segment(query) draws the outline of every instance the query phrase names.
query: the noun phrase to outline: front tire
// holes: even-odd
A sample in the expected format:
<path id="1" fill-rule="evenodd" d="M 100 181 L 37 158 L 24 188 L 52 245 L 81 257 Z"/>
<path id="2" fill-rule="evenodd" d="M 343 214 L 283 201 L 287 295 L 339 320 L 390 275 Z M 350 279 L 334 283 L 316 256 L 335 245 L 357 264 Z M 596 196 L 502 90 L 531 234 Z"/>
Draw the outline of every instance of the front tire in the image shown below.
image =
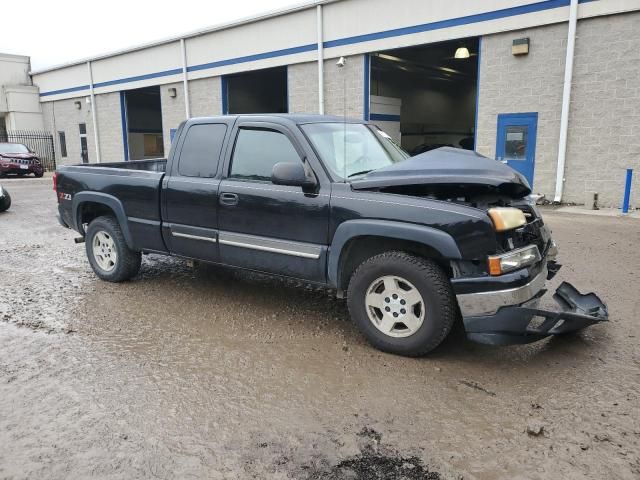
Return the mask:
<path id="1" fill-rule="evenodd" d="M 37 178 L 42 178 L 44 174 L 44 172 L 39 172 L 41 173 L 34 172 L 34 177 Z"/>
<path id="2" fill-rule="evenodd" d="M 456 300 L 450 283 L 446 275 L 439 265 L 431 260 L 399 251 L 390 251 L 375 256 L 365 261 L 356 269 L 349 282 L 347 302 L 351 317 L 368 340 L 375 347 L 386 352 L 413 357 L 425 355 L 439 345 L 449 333 L 457 316 Z"/>
<path id="3" fill-rule="evenodd" d="M 96 275 L 103 280 L 111 282 L 120 282 L 128 280 L 135 276 L 139 271 L 141 263 L 141 253 L 129 249 L 119 224 L 113 216 L 102 216 L 93 220 L 88 226 L 85 241 L 86 251 L 89 262 Z"/>

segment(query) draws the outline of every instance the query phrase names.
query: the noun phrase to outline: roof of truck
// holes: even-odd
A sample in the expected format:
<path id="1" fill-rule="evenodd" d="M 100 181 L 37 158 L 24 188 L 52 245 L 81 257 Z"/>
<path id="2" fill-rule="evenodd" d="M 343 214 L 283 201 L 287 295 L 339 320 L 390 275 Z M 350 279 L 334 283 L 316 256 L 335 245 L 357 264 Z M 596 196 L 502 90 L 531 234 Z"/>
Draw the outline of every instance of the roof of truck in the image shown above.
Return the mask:
<path id="1" fill-rule="evenodd" d="M 243 114 L 227 115 L 211 117 L 205 117 L 191 118 L 190 121 L 196 121 L 202 118 L 212 119 L 233 118 L 241 118 L 245 119 L 250 118 L 254 118 L 262 120 L 274 119 L 287 120 L 297 124 L 331 122 L 344 122 L 345 118 L 340 116 L 323 115 L 315 114 L 297 114 L 275 113 L 269 114 L 266 113 L 262 114 Z M 347 118 L 347 123 L 361 123 L 364 121 L 352 118 Z"/>

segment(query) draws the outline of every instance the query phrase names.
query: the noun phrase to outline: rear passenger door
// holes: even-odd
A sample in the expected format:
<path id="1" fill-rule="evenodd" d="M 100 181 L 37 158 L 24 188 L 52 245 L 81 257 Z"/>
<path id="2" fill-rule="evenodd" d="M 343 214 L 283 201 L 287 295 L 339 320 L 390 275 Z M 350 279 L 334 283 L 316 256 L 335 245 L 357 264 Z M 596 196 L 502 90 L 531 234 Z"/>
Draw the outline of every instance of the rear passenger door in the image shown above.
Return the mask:
<path id="1" fill-rule="evenodd" d="M 175 146 L 176 152 L 170 170 L 165 177 L 163 187 L 163 236 L 170 252 L 177 255 L 214 262 L 219 262 L 219 254 L 217 242 L 218 230 L 218 196 L 220 181 L 222 149 L 226 138 L 230 133 L 233 120 L 226 121 L 186 124 Z"/>
<path id="2" fill-rule="evenodd" d="M 221 261 L 230 265 L 324 283 L 328 232 L 330 183 L 313 152 L 296 126 L 287 127 L 279 124 L 241 120 L 235 127 L 233 137 L 233 149 L 229 149 L 219 196 L 219 241 Z M 311 192 L 300 187 L 276 185 L 271 182 L 271 174 L 274 164 L 280 162 L 302 162 L 308 172 L 312 171 L 319 182 Z"/>

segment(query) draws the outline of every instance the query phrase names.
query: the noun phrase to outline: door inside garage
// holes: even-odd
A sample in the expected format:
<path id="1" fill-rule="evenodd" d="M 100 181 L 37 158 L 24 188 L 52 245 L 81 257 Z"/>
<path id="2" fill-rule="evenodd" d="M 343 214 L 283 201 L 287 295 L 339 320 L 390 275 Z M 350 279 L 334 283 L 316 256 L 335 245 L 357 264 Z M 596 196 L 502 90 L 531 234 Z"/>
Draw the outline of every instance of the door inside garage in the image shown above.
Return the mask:
<path id="1" fill-rule="evenodd" d="M 225 114 L 277 113 L 288 113 L 287 76 L 287 66 L 254 71 L 231 75 L 223 76 L 223 110 Z"/>
<path id="2" fill-rule="evenodd" d="M 370 118 L 388 133 L 410 153 L 416 154 L 443 146 L 474 149 L 475 141 L 479 38 L 460 40 L 385 51 L 371 54 Z"/>
<path id="3" fill-rule="evenodd" d="M 164 157 L 164 146 L 162 128 L 162 116 L 160 90 L 158 86 L 123 91 L 123 107 L 126 111 L 125 124 L 126 144 L 128 144 L 128 156 L 130 160 L 136 160 L 158 158 Z"/>

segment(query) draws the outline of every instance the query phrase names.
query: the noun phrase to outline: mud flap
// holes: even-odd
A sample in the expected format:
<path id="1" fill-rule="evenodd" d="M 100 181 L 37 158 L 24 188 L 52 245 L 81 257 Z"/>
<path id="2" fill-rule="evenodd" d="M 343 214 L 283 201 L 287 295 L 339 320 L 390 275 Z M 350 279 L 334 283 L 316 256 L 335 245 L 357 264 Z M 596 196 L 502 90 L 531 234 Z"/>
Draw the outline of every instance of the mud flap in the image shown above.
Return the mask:
<path id="1" fill-rule="evenodd" d="M 535 298 L 520 306 L 509 306 L 501 308 L 496 314 L 489 316 L 463 318 L 468 339 L 482 343 L 497 345 L 521 344 L 533 342 L 552 335 L 558 335 L 577 331 L 589 326 L 608 320 L 608 310 L 606 304 L 594 293 L 582 294 L 568 282 L 563 282 L 556 291 L 553 297 L 560 307 L 559 311 L 544 310 L 530 305 L 538 302 L 545 290 L 541 291 Z"/>

